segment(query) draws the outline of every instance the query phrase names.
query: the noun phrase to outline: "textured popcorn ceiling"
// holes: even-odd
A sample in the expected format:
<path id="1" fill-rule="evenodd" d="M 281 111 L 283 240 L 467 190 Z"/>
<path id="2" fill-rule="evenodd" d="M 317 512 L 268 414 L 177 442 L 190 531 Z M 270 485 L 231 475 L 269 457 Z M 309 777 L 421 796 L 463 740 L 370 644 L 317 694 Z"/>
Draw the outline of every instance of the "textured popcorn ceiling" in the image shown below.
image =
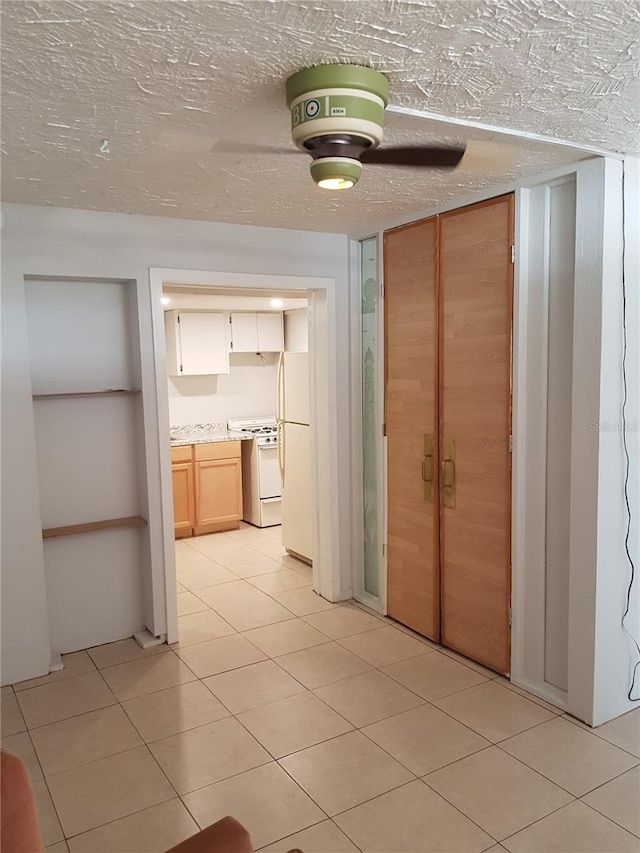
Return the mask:
<path id="1" fill-rule="evenodd" d="M 290 73 L 314 63 L 337 61 L 369 64 L 389 75 L 393 104 L 569 141 L 614 152 L 640 152 L 640 3 L 636 0 L 300 0 L 260 0 L 89 2 L 2 0 L 3 200 L 12 202 L 172 216 L 216 221 L 356 233 L 524 176 L 579 159 L 579 151 L 388 112 L 384 142 L 469 141 L 469 153 L 453 173 L 368 167 L 355 190 L 340 194 L 318 190 L 309 178 L 307 156 L 292 151 L 283 82 Z M 281 148 L 290 153 L 253 153 L 253 145 Z M 100 151 L 102 139 L 109 139 L 109 153 Z"/>

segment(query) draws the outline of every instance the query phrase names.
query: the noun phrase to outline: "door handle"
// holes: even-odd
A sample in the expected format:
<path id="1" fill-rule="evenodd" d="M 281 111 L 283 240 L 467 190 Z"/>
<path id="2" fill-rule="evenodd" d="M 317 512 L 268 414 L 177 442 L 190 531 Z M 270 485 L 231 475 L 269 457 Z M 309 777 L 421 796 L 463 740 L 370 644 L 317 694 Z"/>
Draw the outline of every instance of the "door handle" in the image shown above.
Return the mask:
<path id="1" fill-rule="evenodd" d="M 455 508 L 455 441 L 451 439 L 443 439 L 442 454 L 443 452 L 441 485 L 442 487 L 442 502 L 444 507 Z"/>
<path id="2" fill-rule="evenodd" d="M 279 421 L 283 420 L 285 416 L 284 409 L 284 352 L 281 351 L 279 355 L 277 370 L 277 383 L 276 396 L 277 420 Z"/>
<path id="3" fill-rule="evenodd" d="M 285 472 L 284 468 L 285 464 L 284 459 L 284 435 L 283 422 L 278 420 L 277 427 L 277 442 L 278 462 L 282 484 L 284 487 L 284 476 Z"/>
<path id="4" fill-rule="evenodd" d="M 421 473 L 421 477 L 424 485 L 424 502 L 431 502 L 433 499 L 433 453 L 434 439 L 433 435 L 425 434 L 424 439 Z"/>

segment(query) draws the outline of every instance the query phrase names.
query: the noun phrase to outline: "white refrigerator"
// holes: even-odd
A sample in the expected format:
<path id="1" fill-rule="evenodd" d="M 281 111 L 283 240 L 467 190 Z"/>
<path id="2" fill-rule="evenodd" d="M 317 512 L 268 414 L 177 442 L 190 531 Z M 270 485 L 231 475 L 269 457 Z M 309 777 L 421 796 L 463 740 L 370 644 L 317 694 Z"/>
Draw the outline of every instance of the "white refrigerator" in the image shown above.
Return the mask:
<path id="1" fill-rule="evenodd" d="M 277 405 L 278 435 L 278 447 L 282 487 L 281 509 L 282 519 L 282 544 L 290 553 L 312 563 L 312 549 L 311 443 L 310 438 L 309 353 L 295 352 L 281 353 L 278 370 Z"/>

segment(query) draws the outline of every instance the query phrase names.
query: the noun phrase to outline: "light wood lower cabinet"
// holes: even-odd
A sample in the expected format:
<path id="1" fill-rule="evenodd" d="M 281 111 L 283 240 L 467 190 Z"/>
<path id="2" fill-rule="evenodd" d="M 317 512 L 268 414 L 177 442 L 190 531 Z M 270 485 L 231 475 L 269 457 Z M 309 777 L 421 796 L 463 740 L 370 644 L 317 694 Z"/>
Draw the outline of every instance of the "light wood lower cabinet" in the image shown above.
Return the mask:
<path id="1" fill-rule="evenodd" d="M 174 523 L 175 537 L 179 538 L 192 535 L 195 522 L 193 462 L 186 462 L 172 463 L 173 502 L 174 508 Z"/>
<path id="2" fill-rule="evenodd" d="M 172 448 L 172 464 L 175 537 L 179 538 L 210 533 L 238 528 L 242 515 L 242 481 L 240 441 L 232 441 L 176 447 Z"/>

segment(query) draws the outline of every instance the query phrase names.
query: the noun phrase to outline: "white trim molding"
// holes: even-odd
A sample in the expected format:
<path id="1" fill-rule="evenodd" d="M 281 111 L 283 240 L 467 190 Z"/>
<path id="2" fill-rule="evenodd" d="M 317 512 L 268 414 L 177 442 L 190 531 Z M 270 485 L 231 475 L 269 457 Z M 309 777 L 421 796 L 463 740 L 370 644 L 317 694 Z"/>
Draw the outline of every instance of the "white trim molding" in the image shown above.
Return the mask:
<path id="1" fill-rule="evenodd" d="M 312 484 L 314 527 L 314 551 L 313 588 L 331 602 L 351 597 L 351 582 L 342 577 L 338 538 L 334 532 L 339 530 L 339 511 L 335 419 L 331 417 L 336 370 L 335 361 L 335 318 L 334 279 L 313 277 L 264 275 L 181 269 L 150 268 L 150 281 L 158 405 L 157 415 L 159 435 L 169 435 L 170 427 L 163 312 L 161 301 L 163 285 L 188 287 L 235 288 L 248 290 L 305 292 L 309 301 L 309 333 L 312 459 Z M 169 444 L 160 443 L 160 489 L 162 505 L 162 559 L 154 567 L 155 585 L 163 584 L 166 600 L 166 611 L 156 614 L 156 626 L 165 623 L 168 643 L 178 640 L 175 554 L 173 524 L 171 470 Z"/>

